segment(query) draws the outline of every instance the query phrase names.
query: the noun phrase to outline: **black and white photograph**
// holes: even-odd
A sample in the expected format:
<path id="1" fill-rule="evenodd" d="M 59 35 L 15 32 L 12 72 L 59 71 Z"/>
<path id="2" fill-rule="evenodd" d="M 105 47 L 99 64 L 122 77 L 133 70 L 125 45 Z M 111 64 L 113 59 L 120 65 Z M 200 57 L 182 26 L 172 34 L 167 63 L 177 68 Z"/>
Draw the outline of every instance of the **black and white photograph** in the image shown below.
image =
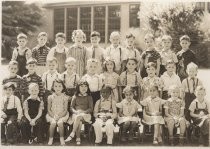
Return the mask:
<path id="1" fill-rule="evenodd" d="M 0 72 L 1 86 L 0 90 L 1 98 L 1 147 L 62 147 L 152 147 L 156 148 L 163 147 L 204 147 L 209 148 L 210 144 L 210 18 L 210 1 L 182 0 L 165 1 L 157 0 L 25 0 L 20 1 L 10 0 L 1 0 L 1 59 Z"/>

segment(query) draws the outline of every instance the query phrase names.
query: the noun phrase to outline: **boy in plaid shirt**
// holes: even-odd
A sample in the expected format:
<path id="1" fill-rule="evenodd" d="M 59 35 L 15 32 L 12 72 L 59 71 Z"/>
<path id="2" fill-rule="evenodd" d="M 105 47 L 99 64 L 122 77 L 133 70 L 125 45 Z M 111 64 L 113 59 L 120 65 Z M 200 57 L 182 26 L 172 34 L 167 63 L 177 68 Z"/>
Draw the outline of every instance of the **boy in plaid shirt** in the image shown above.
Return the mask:
<path id="1" fill-rule="evenodd" d="M 24 91 L 23 93 L 23 97 L 24 101 L 28 96 L 29 98 L 28 87 L 31 82 L 32 83 L 37 83 L 39 86 L 39 96 L 42 100 L 44 94 L 44 90 L 43 83 L 41 77 L 36 74 L 36 71 L 37 63 L 36 59 L 32 58 L 28 60 L 26 66 L 26 67 L 28 70 L 28 74 L 27 74 L 22 77 L 23 81 L 23 87 Z"/>

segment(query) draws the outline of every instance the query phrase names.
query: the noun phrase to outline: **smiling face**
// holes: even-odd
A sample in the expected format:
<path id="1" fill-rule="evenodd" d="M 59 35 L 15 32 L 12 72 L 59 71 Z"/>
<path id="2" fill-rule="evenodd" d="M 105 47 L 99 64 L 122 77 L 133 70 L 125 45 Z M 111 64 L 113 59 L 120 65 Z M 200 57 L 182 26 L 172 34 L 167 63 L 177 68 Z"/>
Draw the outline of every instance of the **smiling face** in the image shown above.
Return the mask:
<path id="1" fill-rule="evenodd" d="M 132 73 L 133 72 L 134 72 L 137 66 L 136 62 L 133 60 L 128 60 L 127 64 L 126 65 L 128 72 Z"/>
<path id="2" fill-rule="evenodd" d="M 166 69 L 169 74 L 171 74 L 175 71 L 176 67 L 175 64 L 167 64 Z"/>
<path id="3" fill-rule="evenodd" d="M 92 46 L 93 45 L 94 46 L 98 46 L 98 45 L 100 41 L 100 37 L 96 36 L 90 38 Z"/>
<path id="4" fill-rule="evenodd" d="M 189 49 L 189 47 L 191 43 L 189 41 L 185 40 L 181 40 L 180 43 L 181 46 L 183 50 L 185 50 Z"/>
<path id="5" fill-rule="evenodd" d="M 5 93 L 7 97 L 9 97 L 14 94 L 14 91 L 12 87 L 9 87 L 5 89 Z"/>
<path id="6" fill-rule="evenodd" d="M 79 88 L 80 94 L 84 95 L 86 92 L 87 94 L 88 86 L 84 84 L 80 85 Z"/>
<path id="7" fill-rule="evenodd" d="M 129 101 L 133 100 L 134 94 L 132 91 L 128 91 L 123 94 L 125 94 L 125 98 Z"/>
<path id="8" fill-rule="evenodd" d="M 11 76 L 12 74 L 12 76 L 17 74 L 18 70 L 18 66 L 16 65 L 10 65 L 9 64 L 8 69 L 10 73 Z"/>
<path id="9" fill-rule="evenodd" d="M 170 91 L 171 95 L 171 97 L 175 97 L 178 98 L 180 94 L 180 92 L 179 88 L 175 88 Z"/>
<path id="10" fill-rule="evenodd" d="M 170 39 L 166 39 L 162 41 L 163 46 L 165 50 L 169 50 L 171 48 L 172 42 Z"/>
<path id="11" fill-rule="evenodd" d="M 150 87 L 149 90 L 149 92 L 151 97 L 154 98 L 158 95 L 158 91 L 156 87 L 152 86 L 154 87 Z"/>
<path id="12" fill-rule="evenodd" d="M 31 74 L 35 73 L 36 69 L 36 64 L 35 63 L 33 64 L 27 64 L 26 68 L 28 69 L 28 73 Z"/>
<path id="13" fill-rule="evenodd" d="M 47 65 L 50 71 L 52 71 L 56 70 L 57 66 L 57 62 L 55 61 L 49 61 L 48 60 Z"/>
<path id="14" fill-rule="evenodd" d="M 58 47 L 59 46 L 64 46 L 64 45 L 66 41 L 65 39 L 61 37 L 57 37 L 55 40 L 55 41 Z"/>
<path id="15" fill-rule="evenodd" d="M 196 77 L 197 75 L 197 69 L 195 68 L 191 68 L 187 69 L 188 76 L 191 77 Z"/>
<path id="16" fill-rule="evenodd" d="M 98 63 L 96 62 L 90 62 L 87 68 L 89 74 L 95 74 L 97 70 Z"/>
<path id="17" fill-rule="evenodd" d="M 106 64 L 105 64 L 108 72 L 113 72 L 114 68 L 114 63 L 111 61 L 107 61 Z"/>
<path id="18" fill-rule="evenodd" d="M 65 66 L 68 72 L 69 71 L 74 71 L 75 69 L 75 62 L 74 61 L 70 61 L 66 63 Z"/>
<path id="19" fill-rule="evenodd" d="M 155 43 L 153 39 L 151 38 L 145 38 L 145 43 L 148 49 L 149 48 L 153 48 Z"/>
<path id="20" fill-rule="evenodd" d="M 37 39 L 38 41 L 38 43 L 41 47 L 45 45 L 47 41 L 47 37 L 45 36 L 41 36 Z"/>
<path id="21" fill-rule="evenodd" d="M 197 99 L 201 99 L 200 100 L 204 99 L 205 95 L 206 95 L 205 90 L 201 89 L 203 90 L 196 90 L 195 94 L 196 94 Z"/>
<path id="22" fill-rule="evenodd" d="M 132 38 L 128 38 L 126 39 L 127 45 L 130 49 L 131 48 L 134 46 L 135 39 L 131 37 Z"/>
<path id="23" fill-rule="evenodd" d="M 83 43 L 84 39 L 84 35 L 81 33 L 77 33 L 75 37 L 74 38 L 75 43 L 79 45 L 81 45 Z"/>
<path id="24" fill-rule="evenodd" d="M 113 46 L 116 47 L 120 44 L 120 36 L 116 36 L 118 35 L 110 37 L 110 41 Z"/>
<path id="25" fill-rule="evenodd" d="M 35 98 L 38 96 L 39 92 L 39 86 L 37 85 L 33 85 L 35 86 L 29 87 L 28 93 L 29 91 L 30 96 L 34 97 Z"/>
<path id="26" fill-rule="evenodd" d="M 100 92 L 101 96 L 105 99 L 108 99 L 111 94 L 111 91 L 108 89 L 102 89 Z"/>
<path id="27" fill-rule="evenodd" d="M 156 73 L 156 68 L 152 67 L 148 67 L 146 70 L 149 77 L 154 77 Z"/>
<path id="28" fill-rule="evenodd" d="M 53 89 L 54 89 L 56 94 L 58 94 L 62 93 L 63 89 L 64 89 L 62 83 L 54 82 Z"/>
<path id="29" fill-rule="evenodd" d="M 17 38 L 17 43 L 20 48 L 24 48 L 25 47 L 27 43 L 27 39 L 23 38 L 19 38 L 18 40 Z"/>

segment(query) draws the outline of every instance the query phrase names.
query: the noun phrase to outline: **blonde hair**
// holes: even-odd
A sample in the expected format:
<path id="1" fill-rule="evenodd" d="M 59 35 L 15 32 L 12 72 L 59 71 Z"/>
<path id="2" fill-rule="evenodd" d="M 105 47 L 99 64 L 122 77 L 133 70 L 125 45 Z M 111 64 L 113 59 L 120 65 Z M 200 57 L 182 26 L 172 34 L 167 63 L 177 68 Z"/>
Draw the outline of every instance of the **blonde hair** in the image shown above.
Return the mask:
<path id="1" fill-rule="evenodd" d="M 83 37 L 83 42 L 86 42 L 86 34 L 80 29 L 76 30 L 75 29 L 72 33 L 72 41 L 75 42 L 75 37 L 79 34 L 81 34 Z"/>
<path id="2" fill-rule="evenodd" d="M 195 92 L 196 94 L 197 92 L 203 90 L 206 94 L 206 89 L 202 86 L 200 85 L 196 87 Z"/>
<path id="3" fill-rule="evenodd" d="M 115 37 L 121 38 L 120 37 L 120 32 L 116 31 L 113 31 L 110 35 L 110 39 L 114 38 Z"/>
<path id="4" fill-rule="evenodd" d="M 149 39 L 155 40 L 155 38 L 153 34 L 149 33 L 144 36 L 144 40 L 145 42 L 148 38 Z"/>
<path id="5" fill-rule="evenodd" d="M 171 95 L 171 92 L 174 90 L 178 90 L 180 94 L 180 87 L 177 85 L 172 85 L 170 86 L 169 87 L 169 95 Z M 180 95 L 179 94 L 179 96 L 180 96 Z"/>
<path id="6" fill-rule="evenodd" d="M 28 87 L 28 90 L 33 89 L 31 88 L 37 87 L 39 90 L 39 85 L 36 83 L 30 83 Z"/>
<path id="7" fill-rule="evenodd" d="M 66 64 L 70 62 L 72 62 L 76 63 L 76 59 L 72 57 L 68 57 L 65 62 Z"/>
<path id="8" fill-rule="evenodd" d="M 172 41 L 172 37 L 169 35 L 163 35 L 161 39 L 161 41 L 169 40 Z"/>
<path id="9" fill-rule="evenodd" d="M 195 63 L 191 62 L 187 65 L 187 69 L 186 70 L 188 74 L 190 68 L 191 70 L 192 68 L 198 70 L 198 67 Z"/>
<path id="10" fill-rule="evenodd" d="M 88 59 L 86 68 L 88 71 L 89 66 L 94 63 L 96 63 L 97 66 L 98 64 L 98 60 L 96 59 L 90 58 L 92 59 Z"/>
<path id="11" fill-rule="evenodd" d="M 17 39 L 26 39 L 27 41 L 27 35 L 23 33 L 19 33 L 21 34 L 18 34 Z"/>

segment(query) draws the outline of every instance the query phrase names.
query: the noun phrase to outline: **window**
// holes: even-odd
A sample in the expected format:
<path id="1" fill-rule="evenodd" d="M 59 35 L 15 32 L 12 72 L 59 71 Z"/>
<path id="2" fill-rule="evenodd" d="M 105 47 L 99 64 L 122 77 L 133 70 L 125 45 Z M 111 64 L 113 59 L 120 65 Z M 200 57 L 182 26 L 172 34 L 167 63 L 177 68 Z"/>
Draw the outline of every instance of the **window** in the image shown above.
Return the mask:
<path id="1" fill-rule="evenodd" d="M 196 7 L 195 5 L 196 9 L 201 10 L 205 10 L 205 2 L 196 2 Z"/>
<path id="2" fill-rule="evenodd" d="M 100 33 L 101 37 L 101 42 L 105 42 L 105 6 L 97 6 L 99 7 L 94 7 L 94 21 L 93 25 L 94 23 L 93 29 L 94 31 L 98 31 Z"/>
<path id="3" fill-rule="evenodd" d="M 138 4 L 132 4 L 131 6 L 130 4 L 129 13 L 129 26 L 132 27 L 139 27 L 140 26 L 140 22 L 138 16 L 139 9 L 140 5 Z"/>
<path id="4" fill-rule="evenodd" d="M 54 34 L 57 34 L 59 32 L 64 32 L 64 8 L 60 9 L 55 9 L 54 12 Z"/>
<path id="5" fill-rule="evenodd" d="M 108 9 L 108 39 L 109 37 L 111 33 L 111 32 L 116 31 L 120 31 L 120 19 L 121 21 L 120 16 L 120 6 L 109 6 Z"/>
<path id="6" fill-rule="evenodd" d="M 90 37 L 89 39 L 91 32 L 91 7 L 81 7 L 80 10 L 80 27 L 84 32 L 86 34 L 87 38 L 86 42 L 90 42 Z"/>
<path id="7" fill-rule="evenodd" d="M 208 2 L 208 9 L 207 7 L 209 14 L 210 12 L 210 2 Z"/>
<path id="8" fill-rule="evenodd" d="M 77 12 L 77 8 L 67 8 L 67 42 L 72 42 L 72 38 L 71 38 L 73 30 L 76 30 L 77 28 L 77 18 L 78 14 Z"/>

